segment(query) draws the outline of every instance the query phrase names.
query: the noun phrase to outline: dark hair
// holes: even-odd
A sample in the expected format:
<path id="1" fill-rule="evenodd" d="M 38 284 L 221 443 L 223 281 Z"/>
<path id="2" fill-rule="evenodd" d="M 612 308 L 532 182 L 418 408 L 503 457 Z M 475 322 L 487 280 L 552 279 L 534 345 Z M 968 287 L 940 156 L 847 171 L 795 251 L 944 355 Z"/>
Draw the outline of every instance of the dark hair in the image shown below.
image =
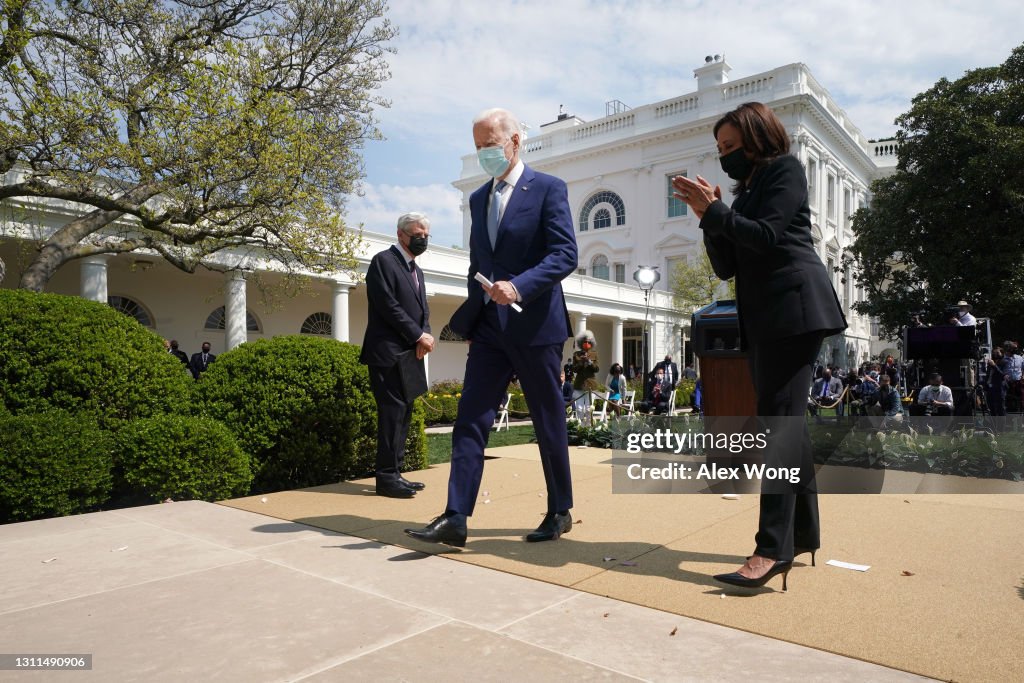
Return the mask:
<path id="1" fill-rule="evenodd" d="M 611 374 L 617 374 L 622 374 L 623 370 L 622 365 L 616 363 L 611 366 L 610 371 Z M 616 373 L 616 369 L 618 372 Z"/>
<path id="2" fill-rule="evenodd" d="M 752 154 L 752 160 L 757 168 L 763 166 L 779 156 L 789 153 L 790 141 L 783 124 L 769 107 L 759 102 L 747 102 L 721 117 L 714 126 L 712 135 L 716 138 L 720 128 L 727 123 L 736 127 L 740 132 L 743 149 Z M 740 180 L 732 190 L 738 192 L 746 189 L 745 181 Z"/>

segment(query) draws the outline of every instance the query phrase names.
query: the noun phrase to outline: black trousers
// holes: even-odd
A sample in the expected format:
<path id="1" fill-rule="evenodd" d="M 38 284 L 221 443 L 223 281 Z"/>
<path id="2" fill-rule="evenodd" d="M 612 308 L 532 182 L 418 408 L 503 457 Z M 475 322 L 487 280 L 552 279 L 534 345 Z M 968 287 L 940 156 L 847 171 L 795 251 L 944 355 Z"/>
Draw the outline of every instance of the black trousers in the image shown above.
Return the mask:
<path id="1" fill-rule="evenodd" d="M 413 409 L 413 402 L 405 400 L 398 363 L 390 367 L 368 366 L 371 389 L 374 395 L 377 407 L 377 445 L 375 470 L 378 481 L 396 481 L 399 477 L 404 463 L 406 442 Z"/>
<path id="2" fill-rule="evenodd" d="M 801 484 L 795 487 L 787 485 L 783 488 L 763 482 L 755 554 L 763 557 L 781 560 L 792 560 L 795 546 L 816 550 L 820 545 L 820 528 L 817 495 L 813 482 L 813 457 L 810 439 L 805 420 L 808 394 L 812 379 L 812 368 L 820 350 L 824 334 L 813 332 L 751 345 L 749 361 L 757 402 L 757 412 L 770 432 L 765 457 L 767 466 L 799 467 Z"/>

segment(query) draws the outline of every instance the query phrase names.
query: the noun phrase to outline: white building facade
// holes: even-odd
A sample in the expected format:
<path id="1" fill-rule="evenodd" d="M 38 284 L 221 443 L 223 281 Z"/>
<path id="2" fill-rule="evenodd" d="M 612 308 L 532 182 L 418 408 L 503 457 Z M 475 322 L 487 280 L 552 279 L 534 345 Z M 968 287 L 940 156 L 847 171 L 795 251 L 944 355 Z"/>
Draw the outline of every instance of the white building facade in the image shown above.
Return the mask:
<path id="1" fill-rule="evenodd" d="M 712 130 L 717 119 L 743 102 L 762 101 L 777 113 L 792 138 L 791 151 L 807 169 L 814 238 L 819 255 L 829 271 L 850 325 L 846 333 L 826 340 L 820 360 L 848 367 L 868 359 L 871 352 L 871 321 L 851 310 L 853 303 L 864 298 L 851 273 L 842 269 L 844 250 L 853 242 L 850 215 L 866 203 L 871 181 L 895 165 L 895 146 L 870 143 L 803 64 L 792 64 L 736 81 L 728 81 L 730 66 L 723 60 L 712 58 L 695 71 L 697 91 L 668 100 L 631 108 L 617 102 L 609 103 L 606 117 L 589 122 L 564 114 L 526 138 L 524 161 L 536 169 L 566 180 L 580 249 L 579 273 L 591 286 L 603 281 L 630 283 L 638 265 L 657 266 L 662 276 L 657 288 L 669 290 L 672 270 L 678 263 L 694 263 L 703 247 L 699 222 L 683 203 L 673 198 L 670 182 L 672 175 L 700 176 L 722 187 L 726 201 L 731 201 L 729 178 L 721 171 Z M 633 363 L 640 340 L 640 326 L 629 320 L 624 342 L 616 340 L 622 314 L 576 311 L 597 334 L 600 349 L 602 338 L 626 349 L 621 361 Z M 659 359 L 664 353 L 677 352 L 688 336 L 689 312 L 658 311 L 653 320 L 652 358 Z M 464 236 L 469 234 L 468 195 L 486 180 L 472 154 L 463 158 L 463 172 L 454 186 L 463 192 Z"/>
<path id="2" fill-rule="evenodd" d="M 697 92 L 631 109 L 618 105 L 606 117 L 590 122 L 564 115 L 526 140 L 524 159 L 529 165 L 567 180 L 580 254 L 579 271 L 562 282 L 577 333 L 588 328 L 596 334 L 603 375 L 613 362 L 651 365 L 669 352 L 679 360 L 689 334 L 689 312 L 676 311 L 668 289 L 672 267 L 698 258 L 702 238 L 696 218 L 671 195 L 669 180 L 675 174 L 699 175 L 724 188 L 730 186 L 719 165 L 711 127 L 722 114 L 745 101 L 760 100 L 776 110 L 792 137 L 792 150 L 808 169 L 815 242 L 823 262 L 834 269 L 853 238 L 848 216 L 865 202 L 870 181 L 895 164 L 895 146 L 869 143 L 802 64 L 793 64 L 730 83 L 728 64 L 714 60 L 695 70 Z M 110 302 L 164 338 L 179 340 L 181 349 L 192 354 L 207 339 L 217 354 L 247 341 L 284 334 L 313 334 L 361 344 L 367 318 L 365 286 L 361 283 L 371 256 L 394 243 L 394 225 L 374 225 L 365 233 L 356 273 L 317 274 L 299 294 L 279 293 L 281 277 L 272 263 L 232 267 L 230 254 L 222 255 L 222 272 L 183 273 L 154 255 L 139 253 L 93 257 L 65 264 L 48 283 L 47 291 Z M 463 378 L 466 343 L 447 340 L 442 329 L 465 296 L 468 251 L 433 246 L 418 259 L 424 271 L 434 333 L 441 341 L 427 360 L 430 381 Z M 14 288 L 38 241 L 77 212 L 60 201 L 11 199 L 0 202 L 0 254 L 8 268 L 0 287 Z M 866 359 L 870 351 L 870 321 L 852 311 L 851 304 L 863 296 L 848 273 L 834 272 L 833 281 L 850 322 L 850 330 L 827 341 L 822 360 L 849 366 Z M 486 180 L 472 155 L 464 156 L 461 177 L 452 184 L 463 192 L 464 244 L 469 234 L 468 195 Z M 647 300 L 631 276 L 639 265 L 657 266 L 663 276 Z M 566 341 L 565 358 L 572 353 L 572 340 Z M 263 292 L 279 292 L 268 302 Z"/>

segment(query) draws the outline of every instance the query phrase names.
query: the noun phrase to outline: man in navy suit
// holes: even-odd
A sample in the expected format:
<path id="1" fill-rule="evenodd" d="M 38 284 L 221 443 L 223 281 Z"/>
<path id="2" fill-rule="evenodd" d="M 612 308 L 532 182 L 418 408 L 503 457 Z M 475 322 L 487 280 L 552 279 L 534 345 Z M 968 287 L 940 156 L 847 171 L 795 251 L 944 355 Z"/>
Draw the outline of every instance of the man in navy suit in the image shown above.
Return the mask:
<path id="1" fill-rule="evenodd" d="M 400 359 L 403 354 L 414 354 L 419 361 L 434 348 L 434 337 L 430 334 L 429 315 L 422 271 L 414 259 L 427 249 L 430 221 L 423 213 L 406 213 L 397 220 L 397 244 L 375 255 L 369 265 L 366 277 L 368 319 L 360 359 L 368 368 L 371 386 L 377 406 L 376 494 L 394 498 L 411 498 L 425 485 L 406 480 L 401 473 L 405 455 L 405 446 L 416 396 L 410 395 L 408 372 L 422 372 L 409 357 Z"/>
<path id="2" fill-rule="evenodd" d="M 525 537 L 528 542 L 554 540 L 571 529 L 572 496 L 564 402 L 559 381 L 563 344 L 573 334 L 560 282 L 577 268 L 577 249 L 565 181 L 530 169 L 520 159 L 523 140 L 520 125 L 512 113 L 498 108 L 482 112 L 473 122 L 473 135 L 481 168 L 493 178 L 470 195 L 471 228 L 468 297 L 451 318 L 451 329 L 470 341 L 463 390 L 452 438 L 452 458 L 446 511 L 423 529 L 406 529 L 412 538 L 462 547 L 467 537 L 466 518 L 473 513 L 482 475 L 485 448 L 497 408 L 514 373 L 519 378 L 537 436 L 547 491 L 547 512 L 539 527 Z M 486 289 L 475 278 L 479 272 L 494 284 Z"/>

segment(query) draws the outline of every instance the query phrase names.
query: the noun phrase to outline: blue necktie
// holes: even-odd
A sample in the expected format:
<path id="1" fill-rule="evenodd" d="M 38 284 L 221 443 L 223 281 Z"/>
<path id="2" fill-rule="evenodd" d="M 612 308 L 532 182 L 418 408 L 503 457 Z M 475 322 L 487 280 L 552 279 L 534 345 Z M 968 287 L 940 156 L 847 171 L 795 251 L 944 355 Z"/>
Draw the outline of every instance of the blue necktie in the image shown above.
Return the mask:
<path id="1" fill-rule="evenodd" d="M 507 184 L 505 181 L 499 181 L 496 184 L 491 196 L 487 220 L 487 225 L 488 233 L 492 249 L 495 247 L 498 230 L 500 207 L 500 193 Z"/>

